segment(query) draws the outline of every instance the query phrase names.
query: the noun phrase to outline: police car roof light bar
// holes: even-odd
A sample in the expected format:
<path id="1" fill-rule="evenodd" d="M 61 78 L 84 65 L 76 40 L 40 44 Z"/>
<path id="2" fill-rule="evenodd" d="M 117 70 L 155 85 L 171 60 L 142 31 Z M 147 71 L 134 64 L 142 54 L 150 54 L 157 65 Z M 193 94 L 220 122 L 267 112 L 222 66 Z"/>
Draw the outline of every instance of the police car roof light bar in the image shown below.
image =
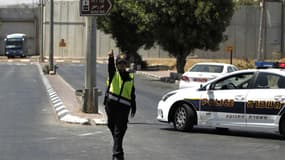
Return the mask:
<path id="1" fill-rule="evenodd" d="M 285 62 L 266 62 L 258 61 L 254 63 L 256 64 L 255 65 L 257 69 L 261 69 L 272 68 L 285 68 Z"/>
<path id="2" fill-rule="evenodd" d="M 278 62 L 278 67 L 281 68 L 285 68 L 285 62 Z"/>
<path id="3" fill-rule="evenodd" d="M 256 68 L 260 69 L 271 68 L 275 68 L 276 66 L 276 62 L 266 62 L 259 61 L 255 62 L 255 64 Z"/>

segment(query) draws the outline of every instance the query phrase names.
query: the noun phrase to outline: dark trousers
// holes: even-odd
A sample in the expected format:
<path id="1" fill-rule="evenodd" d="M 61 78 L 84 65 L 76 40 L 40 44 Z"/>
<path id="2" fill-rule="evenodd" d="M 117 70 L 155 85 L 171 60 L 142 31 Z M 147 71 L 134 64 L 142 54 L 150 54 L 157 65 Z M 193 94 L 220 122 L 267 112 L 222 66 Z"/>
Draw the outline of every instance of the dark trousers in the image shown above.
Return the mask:
<path id="1" fill-rule="evenodd" d="M 130 110 L 130 109 L 126 107 L 121 107 L 119 104 L 118 106 L 114 106 L 106 105 L 106 112 L 108 120 L 108 128 L 110 129 L 113 139 L 113 160 L 124 160 L 123 143 L 123 139 L 127 129 L 128 118 Z"/>

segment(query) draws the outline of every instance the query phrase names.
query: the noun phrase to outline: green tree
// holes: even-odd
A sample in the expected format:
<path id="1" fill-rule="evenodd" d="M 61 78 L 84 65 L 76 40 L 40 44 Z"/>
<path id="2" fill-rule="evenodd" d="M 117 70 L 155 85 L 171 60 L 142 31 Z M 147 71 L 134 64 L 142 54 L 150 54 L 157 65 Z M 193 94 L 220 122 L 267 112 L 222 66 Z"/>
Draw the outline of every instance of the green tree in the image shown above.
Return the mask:
<path id="1" fill-rule="evenodd" d="M 148 0 L 145 5 L 152 11 L 147 13 L 151 14 L 153 22 L 148 25 L 152 27 L 153 34 L 155 35 L 155 39 L 162 48 L 167 51 L 173 56 L 176 57 L 176 65 L 178 73 L 183 73 L 186 62 L 186 57 L 196 49 L 218 51 L 220 42 L 224 40 L 224 36 L 223 34 L 229 24 L 234 11 L 234 4 L 232 0 Z"/>
<path id="2" fill-rule="evenodd" d="M 112 1 L 113 6 L 109 14 L 105 16 L 98 17 L 97 21 L 98 29 L 103 31 L 108 34 L 110 34 L 115 41 L 117 46 L 122 52 L 127 54 L 130 57 L 135 59 L 131 60 L 137 63 L 141 63 L 141 59 L 137 52 L 141 47 L 150 48 L 154 41 L 152 34 L 148 29 L 147 24 L 149 24 L 149 17 L 147 17 L 151 15 L 146 14 L 144 7 L 144 1 L 138 0 L 116 0 Z"/>

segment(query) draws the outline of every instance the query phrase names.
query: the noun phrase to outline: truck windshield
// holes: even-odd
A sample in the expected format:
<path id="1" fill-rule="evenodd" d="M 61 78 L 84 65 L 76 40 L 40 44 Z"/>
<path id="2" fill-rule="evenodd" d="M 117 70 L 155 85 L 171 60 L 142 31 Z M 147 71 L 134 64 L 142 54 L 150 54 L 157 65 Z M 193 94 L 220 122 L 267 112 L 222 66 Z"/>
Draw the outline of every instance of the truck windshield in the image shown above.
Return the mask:
<path id="1" fill-rule="evenodd" d="M 11 39 L 7 39 L 6 42 L 6 48 L 9 49 L 13 49 L 11 48 L 16 49 L 21 49 L 23 45 L 23 40 L 19 38 L 15 38 Z"/>

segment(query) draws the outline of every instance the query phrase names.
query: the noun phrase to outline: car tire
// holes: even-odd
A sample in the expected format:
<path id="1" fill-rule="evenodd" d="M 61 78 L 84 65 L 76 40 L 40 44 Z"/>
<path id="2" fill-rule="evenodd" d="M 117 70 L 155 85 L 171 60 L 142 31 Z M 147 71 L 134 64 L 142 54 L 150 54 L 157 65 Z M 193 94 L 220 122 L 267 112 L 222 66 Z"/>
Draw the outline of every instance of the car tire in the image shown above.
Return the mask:
<path id="1" fill-rule="evenodd" d="M 194 113 L 190 106 L 184 103 L 182 103 L 177 106 L 174 112 L 174 115 L 173 119 L 174 123 L 174 127 L 176 130 L 183 131 L 188 131 L 192 129 L 194 124 Z"/>
<path id="2" fill-rule="evenodd" d="M 285 135 L 285 116 L 282 116 L 282 118 L 279 125 L 280 125 L 279 128 L 280 132 L 284 137 Z"/>

